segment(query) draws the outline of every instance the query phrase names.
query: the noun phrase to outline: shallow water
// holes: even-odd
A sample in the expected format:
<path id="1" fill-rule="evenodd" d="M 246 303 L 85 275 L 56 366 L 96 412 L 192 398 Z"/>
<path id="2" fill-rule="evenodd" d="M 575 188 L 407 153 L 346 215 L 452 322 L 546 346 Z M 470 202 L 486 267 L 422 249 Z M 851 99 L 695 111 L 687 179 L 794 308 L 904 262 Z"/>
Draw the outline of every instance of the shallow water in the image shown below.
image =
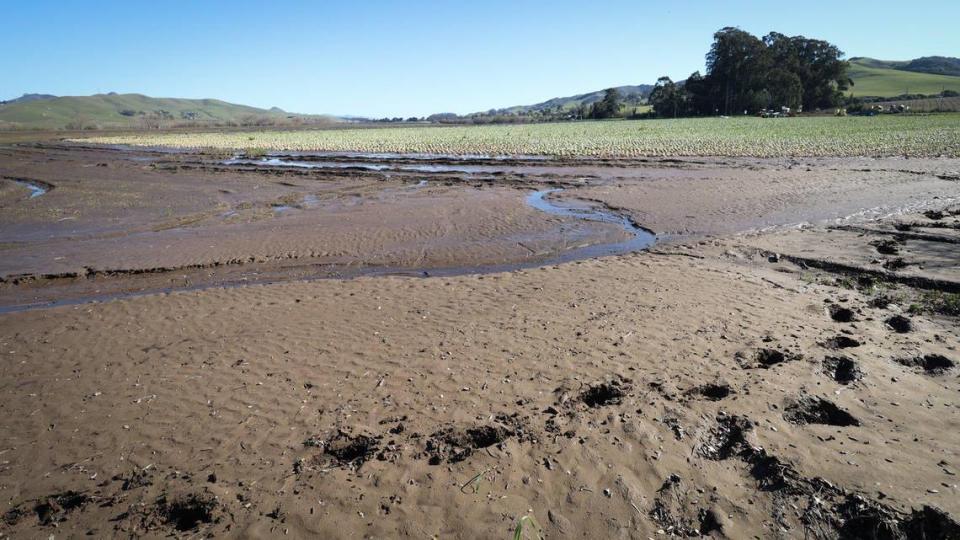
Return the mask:
<path id="1" fill-rule="evenodd" d="M 299 156 L 309 158 L 325 157 L 330 158 L 380 159 L 393 160 L 397 159 L 431 161 L 440 160 L 457 161 L 480 160 L 503 161 L 524 161 L 535 162 L 551 160 L 554 156 L 542 155 L 531 155 L 515 154 L 507 155 L 473 154 L 425 153 L 366 152 L 292 152 L 287 155 L 294 157 Z"/>
<path id="2" fill-rule="evenodd" d="M 46 194 L 49 190 L 47 187 L 27 181 L 18 180 L 14 180 L 14 182 L 25 187 L 29 189 L 31 193 L 29 197 L 32 199 Z"/>
<path id="3" fill-rule="evenodd" d="M 292 167 L 314 169 L 358 169 L 372 171 L 383 171 L 390 170 L 412 172 L 437 173 L 464 173 L 469 174 L 473 173 L 494 172 L 498 168 L 470 165 L 430 164 L 386 164 L 363 161 L 302 161 L 273 157 L 260 159 L 234 158 L 224 161 L 224 165 L 245 165 L 279 167 Z"/>
<path id="4" fill-rule="evenodd" d="M 526 197 L 525 202 L 532 207 L 550 214 L 590 221 L 614 224 L 620 225 L 624 230 L 632 235 L 631 239 L 621 242 L 593 245 L 575 249 L 564 255 L 565 259 L 570 260 L 638 251 L 648 248 L 654 244 L 656 240 L 655 234 L 637 225 L 628 217 L 584 203 L 553 202 L 546 198 L 549 194 L 563 191 L 562 187 L 544 190 L 536 191 Z"/>

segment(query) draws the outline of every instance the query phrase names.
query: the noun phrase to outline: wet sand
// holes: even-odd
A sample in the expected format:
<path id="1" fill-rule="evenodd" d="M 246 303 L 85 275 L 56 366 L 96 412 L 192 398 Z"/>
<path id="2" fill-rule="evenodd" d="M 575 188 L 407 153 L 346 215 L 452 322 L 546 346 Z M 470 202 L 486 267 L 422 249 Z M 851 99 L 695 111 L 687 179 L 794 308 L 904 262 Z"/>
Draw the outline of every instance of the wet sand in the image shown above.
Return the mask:
<path id="1" fill-rule="evenodd" d="M 503 175 L 226 167 L 218 157 L 26 146 L 0 148 L 0 177 L 47 181 L 53 189 L 34 199 L 23 185 L 1 184 L 3 305 L 68 297 L 82 303 L 0 314 L 0 410 L 5 428 L 0 439 L 0 533 L 14 537 L 50 536 L 413 537 L 510 537 L 522 516 L 532 516 L 547 537 L 834 537 L 869 531 L 946 538 L 957 536 L 960 424 L 957 316 L 934 299 L 959 287 L 956 160 L 691 161 L 619 164 L 536 164 L 575 172 L 531 171 L 512 163 Z M 622 226 L 541 212 L 524 202 L 533 191 L 556 188 L 554 202 L 603 208 L 659 234 L 652 250 L 542 265 L 574 247 L 619 242 L 629 236 Z M 411 273 L 335 279 L 359 267 Z M 88 304 L 97 291 L 113 291 L 115 300 Z M 262 272 L 270 283 L 240 286 Z M 498 266 L 504 271 L 476 274 L 469 268 Z M 128 296 L 155 286 L 170 292 Z"/>

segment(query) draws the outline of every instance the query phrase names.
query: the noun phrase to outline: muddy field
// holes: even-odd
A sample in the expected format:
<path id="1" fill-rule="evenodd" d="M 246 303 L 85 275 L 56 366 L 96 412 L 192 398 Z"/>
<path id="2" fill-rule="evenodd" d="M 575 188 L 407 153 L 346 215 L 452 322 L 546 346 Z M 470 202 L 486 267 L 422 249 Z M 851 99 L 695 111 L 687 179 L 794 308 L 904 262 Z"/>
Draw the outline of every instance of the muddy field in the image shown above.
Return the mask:
<path id="1" fill-rule="evenodd" d="M 576 160 L 382 155 L 226 155 L 72 145 L 53 141 L 0 146 L 0 502 L 0 536 L 20 537 L 438 537 L 510 538 L 519 525 L 528 538 L 692 536 L 782 538 L 960 538 L 960 350 L 960 159 L 789 159 Z"/>

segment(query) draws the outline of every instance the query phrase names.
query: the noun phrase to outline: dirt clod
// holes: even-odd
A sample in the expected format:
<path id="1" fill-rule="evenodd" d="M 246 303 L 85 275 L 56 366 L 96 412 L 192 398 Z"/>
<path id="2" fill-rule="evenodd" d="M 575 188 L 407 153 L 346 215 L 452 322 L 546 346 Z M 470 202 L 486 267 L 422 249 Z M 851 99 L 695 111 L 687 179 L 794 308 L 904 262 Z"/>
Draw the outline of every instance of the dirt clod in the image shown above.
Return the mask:
<path id="1" fill-rule="evenodd" d="M 337 434 L 325 443 L 324 454 L 334 457 L 341 465 L 349 465 L 359 468 L 366 461 L 375 454 L 378 448 L 378 442 L 375 438 L 361 434 L 361 435 L 352 436 L 344 431 L 338 430 Z"/>
<path id="2" fill-rule="evenodd" d="M 912 329 L 912 323 L 910 319 L 901 315 L 896 315 L 887 319 L 885 322 L 891 329 L 898 333 L 909 333 Z"/>
<path id="3" fill-rule="evenodd" d="M 871 245 L 874 246 L 878 253 L 885 255 L 895 255 L 899 253 L 900 243 L 895 240 L 888 239 L 871 242 Z"/>
<path id="4" fill-rule="evenodd" d="M 711 383 L 699 386 L 689 391 L 690 394 L 701 396 L 709 400 L 716 401 L 727 398 L 734 392 L 727 383 Z"/>
<path id="5" fill-rule="evenodd" d="M 69 491 L 50 496 L 43 499 L 33 508 L 41 525 L 51 525 L 64 520 L 68 514 L 74 510 L 81 508 L 91 500 L 89 496 L 83 493 L 72 491 Z"/>
<path id="6" fill-rule="evenodd" d="M 434 432 L 426 441 L 426 451 L 430 464 L 436 465 L 445 462 L 454 463 L 462 461 L 471 456 L 475 450 L 486 448 L 498 445 L 511 438 L 518 438 L 529 439 L 532 435 L 525 430 L 523 422 L 519 418 L 499 415 L 494 423 L 480 425 L 463 428 L 449 426 Z"/>
<path id="7" fill-rule="evenodd" d="M 889 305 L 893 303 L 893 299 L 887 295 L 880 295 L 871 299 L 868 303 L 869 307 L 880 309 L 886 309 Z"/>
<path id="8" fill-rule="evenodd" d="M 932 375 L 940 375 L 955 367 L 955 363 L 945 356 L 938 354 L 928 354 L 909 358 L 902 358 L 895 360 L 899 363 L 908 367 L 918 367 L 923 369 L 925 373 Z"/>
<path id="9" fill-rule="evenodd" d="M 838 512 L 841 523 L 839 531 L 840 538 L 859 539 L 932 539 L 945 540 L 960 538 L 960 525 L 942 510 L 927 505 L 906 515 L 895 512 L 888 508 L 857 495 L 852 495 L 839 505 Z"/>
<path id="10" fill-rule="evenodd" d="M 885 269 L 890 270 L 898 270 L 909 266 L 909 264 L 906 260 L 901 257 L 898 257 L 885 261 L 882 265 Z"/>
<path id="11" fill-rule="evenodd" d="M 858 340 L 842 335 L 838 335 L 821 343 L 824 348 L 835 350 L 858 347 L 862 344 Z"/>
<path id="12" fill-rule="evenodd" d="M 862 379 L 863 374 L 856 361 L 845 356 L 838 356 L 834 357 L 826 357 L 823 362 L 824 371 L 828 374 L 837 382 L 844 385 L 852 383 Z"/>
<path id="13" fill-rule="evenodd" d="M 590 386 L 580 394 L 580 400 L 589 407 L 594 408 L 603 406 L 620 404 L 629 389 L 629 385 L 619 380 L 615 379 L 608 382 Z"/>
<path id="14" fill-rule="evenodd" d="M 786 362 L 793 361 L 799 359 L 799 355 L 784 352 L 774 349 L 761 349 L 756 352 L 754 357 L 756 361 L 761 367 L 768 368 Z"/>
<path id="15" fill-rule="evenodd" d="M 700 445 L 699 452 L 705 458 L 713 460 L 724 460 L 739 455 L 750 447 L 745 435 L 754 428 L 753 424 L 748 418 L 737 416 L 723 416 L 718 418 L 715 426 L 710 430 L 707 440 Z"/>

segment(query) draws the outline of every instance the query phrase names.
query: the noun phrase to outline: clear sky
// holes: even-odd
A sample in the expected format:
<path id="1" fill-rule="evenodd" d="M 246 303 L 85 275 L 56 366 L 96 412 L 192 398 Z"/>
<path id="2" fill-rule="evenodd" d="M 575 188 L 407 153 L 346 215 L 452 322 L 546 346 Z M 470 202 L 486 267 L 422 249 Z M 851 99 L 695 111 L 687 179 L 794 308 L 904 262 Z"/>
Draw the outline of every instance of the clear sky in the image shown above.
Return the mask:
<path id="1" fill-rule="evenodd" d="M 680 80 L 702 66 L 713 32 L 724 26 L 737 26 L 760 36 L 772 30 L 824 39 L 837 44 L 847 55 L 896 60 L 931 55 L 960 56 L 960 0 L 893 1 L 813 0 L 793 2 L 725 1 L 525 1 L 521 0 L 445 1 L 198 1 L 0 0 L 0 100 L 27 92 L 79 95 L 113 91 L 142 93 L 162 97 L 211 97 L 262 107 L 278 106 L 291 112 L 391 116 L 425 115 L 436 112 L 464 113 L 521 104 L 627 84 L 651 83 L 664 74 Z"/>

